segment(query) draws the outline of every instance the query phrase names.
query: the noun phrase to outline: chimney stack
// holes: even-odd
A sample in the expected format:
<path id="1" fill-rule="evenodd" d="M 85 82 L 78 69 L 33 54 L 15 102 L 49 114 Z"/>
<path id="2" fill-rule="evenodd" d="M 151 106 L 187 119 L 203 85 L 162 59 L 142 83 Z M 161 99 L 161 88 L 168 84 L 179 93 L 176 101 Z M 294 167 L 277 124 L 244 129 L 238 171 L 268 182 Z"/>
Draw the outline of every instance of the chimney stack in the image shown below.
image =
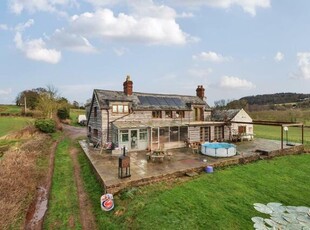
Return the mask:
<path id="1" fill-rule="evenodd" d="M 123 84 L 124 92 L 125 95 L 130 96 L 132 95 L 133 89 L 133 82 L 131 80 L 129 75 L 127 75 L 126 80 Z"/>
<path id="2" fill-rule="evenodd" d="M 205 90 L 202 85 L 198 85 L 197 89 L 196 90 L 196 96 L 203 100 L 204 100 L 205 94 Z"/>

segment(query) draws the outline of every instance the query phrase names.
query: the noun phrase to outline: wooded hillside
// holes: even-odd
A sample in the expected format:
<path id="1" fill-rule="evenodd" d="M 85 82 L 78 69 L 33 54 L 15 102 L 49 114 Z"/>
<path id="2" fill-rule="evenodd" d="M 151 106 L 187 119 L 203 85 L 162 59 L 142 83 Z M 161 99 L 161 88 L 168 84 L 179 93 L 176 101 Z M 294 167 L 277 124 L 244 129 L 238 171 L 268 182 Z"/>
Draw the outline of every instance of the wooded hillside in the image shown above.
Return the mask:
<path id="1" fill-rule="evenodd" d="M 253 96 L 249 96 L 238 99 L 241 100 L 246 100 L 249 105 L 260 105 L 279 104 L 292 103 L 301 102 L 308 99 L 310 100 L 310 94 L 292 93 L 277 93 L 273 94 L 266 94 Z"/>

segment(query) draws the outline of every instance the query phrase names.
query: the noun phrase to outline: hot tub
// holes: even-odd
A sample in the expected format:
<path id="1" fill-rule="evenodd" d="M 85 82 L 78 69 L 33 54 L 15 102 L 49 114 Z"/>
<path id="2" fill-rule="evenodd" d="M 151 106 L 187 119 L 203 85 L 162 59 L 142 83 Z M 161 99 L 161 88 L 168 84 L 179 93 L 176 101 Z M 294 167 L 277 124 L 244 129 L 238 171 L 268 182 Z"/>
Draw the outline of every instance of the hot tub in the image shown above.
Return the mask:
<path id="1" fill-rule="evenodd" d="M 236 155 L 236 146 L 233 144 L 228 143 L 224 142 L 215 142 L 209 143 L 211 142 L 205 142 L 205 143 L 201 145 L 201 153 L 208 156 L 217 157 L 228 157 Z"/>

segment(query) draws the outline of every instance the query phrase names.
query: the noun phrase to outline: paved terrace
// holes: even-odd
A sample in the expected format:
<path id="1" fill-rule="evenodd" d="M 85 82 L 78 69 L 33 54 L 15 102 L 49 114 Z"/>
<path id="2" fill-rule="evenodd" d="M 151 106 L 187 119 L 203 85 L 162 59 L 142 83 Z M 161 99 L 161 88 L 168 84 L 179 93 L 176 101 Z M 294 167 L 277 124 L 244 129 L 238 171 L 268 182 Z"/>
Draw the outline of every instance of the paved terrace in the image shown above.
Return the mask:
<path id="1" fill-rule="evenodd" d="M 297 144 L 294 146 L 288 146 L 284 145 L 285 150 L 281 151 L 281 142 L 277 141 L 262 139 L 254 139 L 256 140 L 237 143 L 237 155 L 229 158 L 219 158 L 209 157 L 198 153 L 194 153 L 190 148 L 185 148 L 170 150 L 169 151 L 172 155 L 170 160 L 165 158 L 162 162 L 156 160 L 155 162 L 147 160 L 146 151 L 132 152 L 129 153 L 131 170 L 131 177 L 120 179 L 118 177 L 118 161 L 119 155 L 114 155 L 104 152 L 100 153 L 100 151 L 88 146 L 86 140 L 80 141 L 80 144 L 93 167 L 100 181 L 103 185 L 106 192 L 115 193 L 129 186 L 136 186 L 148 184 L 153 182 L 160 181 L 183 176 L 187 173 L 194 172 L 201 172 L 208 166 L 219 167 L 229 165 L 245 163 L 264 158 L 268 158 L 280 155 L 294 154 L 303 152 L 303 145 Z M 256 151 L 260 149 L 260 153 Z"/>

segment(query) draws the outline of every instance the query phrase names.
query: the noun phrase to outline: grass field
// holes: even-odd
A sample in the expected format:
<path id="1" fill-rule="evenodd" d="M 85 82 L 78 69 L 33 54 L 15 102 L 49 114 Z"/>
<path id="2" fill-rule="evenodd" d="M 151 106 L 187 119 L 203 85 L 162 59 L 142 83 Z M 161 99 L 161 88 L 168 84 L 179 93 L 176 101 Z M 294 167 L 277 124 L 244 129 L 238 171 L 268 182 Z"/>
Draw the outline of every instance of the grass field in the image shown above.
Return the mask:
<path id="1" fill-rule="evenodd" d="M 0 117 L 0 137 L 9 133 L 10 132 L 16 131 L 21 129 L 26 126 L 30 124 L 33 124 L 33 119 L 25 117 Z"/>
<path id="2" fill-rule="evenodd" d="M 101 211 L 99 201 L 103 191 L 97 181 L 85 156 L 80 154 L 79 159 L 87 192 L 93 202 L 94 212 L 98 225 L 105 229 L 229 229 L 252 229 L 251 217 L 263 215 L 253 208 L 253 203 L 281 202 L 285 205 L 310 206 L 310 188 L 307 183 L 310 179 L 310 155 L 287 156 L 271 160 L 261 161 L 251 164 L 238 166 L 217 170 L 212 174 L 203 174 L 192 181 L 180 183 L 161 183 L 130 190 L 115 197 L 115 209 L 108 213 Z"/>
<path id="3" fill-rule="evenodd" d="M 5 113 L 16 114 L 20 114 L 22 111 L 22 107 L 14 105 L 0 105 L 0 113 Z"/>
<path id="4" fill-rule="evenodd" d="M 250 112 L 249 114 L 252 118 L 254 120 L 266 120 L 272 121 L 293 122 L 303 122 L 305 126 L 306 125 L 310 125 L 310 109 L 289 109 L 285 110 L 272 110 L 260 111 Z"/>
<path id="5" fill-rule="evenodd" d="M 281 140 L 281 127 L 273 126 L 254 125 L 254 129 L 255 137 L 269 139 L 277 140 Z M 297 127 L 288 127 L 288 132 L 283 134 L 284 141 L 301 143 L 302 135 L 302 133 L 301 128 Z M 304 128 L 304 141 L 305 147 L 310 148 L 310 128 Z"/>
<path id="6" fill-rule="evenodd" d="M 86 114 L 85 110 L 79 109 L 70 109 L 70 113 L 71 125 L 76 126 L 81 126 L 78 123 L 78 116 L 80 115 L 84 115 Z"/>
<path id="7" fill-rule="evenodd" d="M 49 207 L 44 223 L 44 229 L 82 229 L 79 217 L 79 208 L 77 194 L 77 190 L 74 179 L 73 168 L 73 163 L 71 158 L 69 154 L 70 141 L 68 139 L 64 139 L 64 140 L 60 142 L 56 151 L 55 161 L 55 165 L 52 184 L 51 193 L 49 203 Z"/>

